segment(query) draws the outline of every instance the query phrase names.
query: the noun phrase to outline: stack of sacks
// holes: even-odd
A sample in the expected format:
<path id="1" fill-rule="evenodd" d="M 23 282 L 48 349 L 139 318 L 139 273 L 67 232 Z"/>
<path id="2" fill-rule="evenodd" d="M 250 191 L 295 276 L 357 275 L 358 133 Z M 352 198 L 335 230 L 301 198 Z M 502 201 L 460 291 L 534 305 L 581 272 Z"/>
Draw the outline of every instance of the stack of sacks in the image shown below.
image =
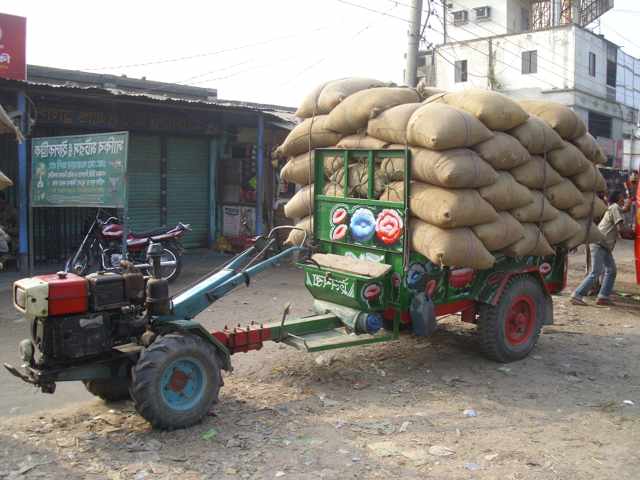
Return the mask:
<path id="1" fill-rule="evenodd" d="M 604 155 L 577 115 L 567 107 L 549 102 L 517 102 L 499 93 L 475 89 L 458 92 L 439 92 L 423 88 L 420 94 L 413 89 L 389 87 L 370 79 L 344 79 L 318 87 L 303 103 L 298 112 L 302 116 L 313 113 L 289 135 L 277 153 L 290 159 L 280 174 L 284 179 L 304 186 L 284 209 L 289 218 L 302 218 L 300 227 L 311 228 L 313 176 L 310 150 L 321 147 L 410 149 L 412 154 L 410 212 L 412 216 L 410 231 L 412 249 L 424 255 L 436 264 L 484 269 L 493 266 L 496 253 L 512 256 L 551 255 L 557 245 L 571 247 L 597 240 L 597 231 L 592 220 L 602 214 L 604 206 L 595 193 L 604 190 L 604 180 L 595 165 L 603 161 Z M 368 173 L 364 163 L 350 165 L 347 173 L 340 158 L 326 158 L 323 171 L 326 181 L 325 195 L 342 195 L 345 175 L 349 177 L 350 195 L 366 197 Z M 384 200 L 399 201 L 403 199 L 403 160 L 395 158 L 382 159 L 375 172 L 374 191 Z M 302 236 L 293 231 L 288 242 L 298 243 Z"/>

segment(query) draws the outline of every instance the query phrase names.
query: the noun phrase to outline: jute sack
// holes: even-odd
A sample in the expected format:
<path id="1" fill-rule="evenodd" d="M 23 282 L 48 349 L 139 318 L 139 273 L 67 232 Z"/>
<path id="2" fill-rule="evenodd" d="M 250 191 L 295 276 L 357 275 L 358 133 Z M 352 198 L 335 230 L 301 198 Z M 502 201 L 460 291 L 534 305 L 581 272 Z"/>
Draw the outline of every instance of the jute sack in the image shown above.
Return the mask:
<path id="1" fill-rule="evenodd" d="M 516 138 L 510 135 L 502 132 L 494 132 L 494 136 L 489 139 L 474 146 L 473 148 L 480 156 L 497 170 L 510 170 L 519 166 L 529 161 L 530 157 L 529 153 Z"/>
<path id="2" fill-rule="evenodd" d="M 555 254 L 555 250 L 551 247 L 543 234 L 535 224 L 529 223 L 524 223 L 523 225 L 524 235 L 522 239 L 504 249 L 503 253 L 507 256 L 515 257 L 531 255 L 540 256 L 546 256 Z"/>
<path id="3" fill-rule="evenodd" d="M 303 154 L 290 158 L 280 171 L 280 175 L 283 180 L 301 185 L 306 185 L 314 181 L 313 153 L 305 152 Z M 329 176 L 332 173 L 343 166 L 343 160 L 341 156 L 324 156 L 324 167 L 325 175 Z"/>
<path id="4" fill-rule="evenodd" d="M 545 161 L 543 157 L 532 155 L 530 161 L 510 171 L 514 178 L 520 183 L 532 189 L 538 189 L 547 188 L 551 186 L 559 184 L 563 180 L 562 176 Z"/>
<path id="5" fill-rule="evenodd" d="M 405 144 L 407 132 L 407 125 L 412 115 L 421 105 L 420 103 L 409 103 L 395 106 L 386 110 L 376 117 L 369 120 L 367 127 L 367 135 L 380 139 L 390 143 L 401 144 Z"/>
<path id="6" fill-rule="evenodd" d="M 493 184 L 497 179 L 497 172 L 476 153 L 472 149 L 460 148 L 439 151 L 417 148 L 412 148 L 411 174 L 412 179 L 438 186 L 449 188 L 478 188 Z"/>
<path id="7" fill-rule="evenodd" d="M 479 120 L 463 110 L 441 103 L 429 103 L 423 105 L 414 112 L 407 125 L 407 139 L 409 144 L 428 148 L 435 150 L 444 150 L 452 148 L 470 147 L 488 139 L 493 136 L 492 132 L 485 127 Z"/>
<path id="8" fill-rule="evenodd" d="M 418 84 L 416 88 L 422 100 L 425 100 L 432 96 L 437 94 L 444 93 L 444 90 L 428 86 L 426 80 L 422 79 Z"/>
<path id="9" fill-rule="evenodd" d="M 592 219 L 600 219 L 604 214 L 607 207 L 603 200 L 600 199 L 595 192 L 581 192 L 583 199 L 581 203 L 568 210 L 568 213 L 575 219 L 581 219 L 587 217 L 592 213 Z M 591 207 L 593 202 L 593 208 Z"/>
<path id="10" fill-rule="evenodd" d="M 580 226 L 580 231 L 575 235 L 566 241 L 566 245 L 568 249 L 572 249 L 578 246 L 586 243 L 593 244 L 601 244 L 606 241 L 604 236 L 596 224 L 592 222 L 592 220 L 588 218 L 577 220 L 577 222 Z M 588 230 L 588 237 L 587 234 L 587 228 Z"/>
<path id="11" fill-rule="evenodd" d="M 581 231 L 582 227 L 572 218 L 566 212 L 559 212 L 558 216 L 553 220 L 546 222 L 542 224 L 542 230 L 548 242 L 552 245 L 557 245 L 573 237 Z"/>
<path id="12" fill-rule="evenodd" d="M 308 118 L 321 113 L 317 109 L 318 105 L 317 104 L 319 95 L 323 89 L 329 82 L 324 82 L 316 87 L 305 97 L 296 111 L 295 116 L 302 118 Z"/>
<path id="13" fill-rule="evenodd" d="M 582 193 L 577 188 L 570 180 L 565 178 L 562 182 L 546 189 L 545 192 L 547 198 L 553 206 L 560 210 L 567 210 L 581 204 L 584 200 Z"/>
<path id="14" fill-rule="evenodd" d="M 415 89 L 404 87 L 380 87 L 359 91 L 349 96 L 332 110 L 328 115 L 325 128 L 345 134 L 354 133 L 367 128 L 367 124 L 370 119 L 374 118 L 382 112 L 394 106 L 409 103 L 419 102 L 419 96 Z"/>
<path id="15" fill-rule="evenodd" d="M 286 218 L 293 219 L 313 215 L 314 184 L 310 184 L 300 189 L 296 193 L 284 206 L 284 214 Z"/>
<path id="16" fill-rule="evenodd" d="M 539 118 L 531 115 L 528 120 L 523 124 L 508 132 L 519 140 L 522 145 L 532 154 L 541 154 L 562 147 L 562 138 L 552 128 Z"/>
<path id="17" fill-rule="evenodd" d="M 404 157 L 390 157 L 386 158 L 382 157 L 379 168 L 380 175 L 389 183 L 395 181 L 399 181 L 404 179 L 405 162 Z M 398 145 L 392 144 L 387 146 L 387 150 L 405 150 L 405 145 Z"/>
<path id="18" fill-rule="evenodd" d="M 0 172 L 0 191 L 13 185 L 13 183 L 11 179 L 4 174 L 5 173 Z"/>
<path id="19" fill-rule="evenodd" d="M 362 90 L 378 87 L 392 86 L 392 84 L 369 78 L 352 77 L 350 78 L 345 78 L 329 82 L 324 86 L 318 96 L 317 102 L 318 110 L 315 114 L 327 114 L 333 110 L 338 104 L 351 95 Z"/>
<path id="20" fill-rule="evenodd" d="M 325 186 L 324 191 L 324 195 L 336 197 L 344 197 L 344 187 L 332 182 L 328 182 Z"/>
<path id="21" fill-rule="evenodd" d="M 512 215 L 507 212 L 498 212 L 499 217 L 496 221 L 486 224 L 474 226 L 472 229 L 476 235 L 482 242 L 489 251 L 498 251 L 518 241 L 524 237 L 524 229 L 521 223 L 516 220 Z"/>
<path id="22" fill-rule="evenodd" d="M 348 189 L 351 194 L 362 198 L 367 198 L 368 194 L 368 165 L 364 162 L 360 162 L 349 165 Z M 384 190 L 388 182 L 383 176 L 379 170 L 376 170 L 374 176 L 374 192 L 375 198 L 378 198 Z M 330 180 L 344 188 L 345 179 L 344 168 L 341 168 L 331 175 Z"/>
<path id="23" fill-rule="evenodd" d="M 596 164 L 606 163 L 606 157 L 601 147 L 595 139 L 590 133 L 586 133 L 586 134 L 573 140 L 573 144 L 584 154 L 587 159 Z"/>
<path id="24" fill-rule="evenodd" d="M 479 193 L 483 199 L 490 203 L 497 211 L 503 211 L 516 209 L 533 203 L 533 197 L 531 190 L 515 181 L 512 175 L 505 171 L 499 171 L 497 181 L 493 184 L 479 189 Z"/>
<path id="25" fill-rule="evenodd" d="M 438 96 L 432 96 L 426 102 L 440 101 L 464 110 L 480 120 L 486 126 L 491 130 L 504 131 L 512 129 L 524 123 L 529 116 L 518 103 L 505 95 L 492 91 L 473 88 L 460 91 L 444 93 Z"/>
<path id="26" fill-rule="evenodd" d="M 313 232 L 313 218 L 310 216 L 308 216 L 299 221 L 295 226 L 300 229 L 305 230 L 292 229 L 289 234 L 287 239 L 284 241 L 285 245 L 294 245 L 301 246 L 305 239 L 305 233 L 306 231 L 306 239 L 309 240 Z"/>
<path id="27" fill-rule="evenodd" d="M 559 174 L 565 177 L 569 177 L 578 174 L 582 172 L 591 166 L 591 163 L 577 147 L 570 143 L 565 142 L 563 147 L 559 149 L 553 150 L 547 153 L 547 160 Z"/>
<path id="28" fill-rule="evenodd" d="M 534 223 L 550 221 L 554 219 L 558 216 L 559 211 L 554 207 L 549 202 L 540 191 L 534 190 L 531 193 L 534 199 L 532 203 L 526 206 L 512 210 L 511 213 L 518 221 L 525 223 L 536 222 Z"/>
<path id="29" fill-rule="evenodd" d="M 606 182 L 599 170 L 594 164 L 590 168 L 579 174 L 570 178 L 580 191 L 587 192 L 593 191 L 602 192 L 606 190 Z"/>
<path id="30" fill-rule="evenodd" d="M 384 149 L 388 144 L 388 143 L 370 136 L 354 134 L 355 135 L 349 135 L 344 137 L 337 143 L 336 148 L 345 149 Z"/>
<path id="31" fill-rule="evenodd" d="M 495 259 L 476 236 L 470 228 L 442 229 L 416 219 L 411 219 L 411 249 L 423 255 L 436 264 L 444 266 L 454 266 L 478 269 L 488 269 L 494 265 Z"/>
<path id="32" fill-rule="evenodd" d="M 311 149 L 331 146 L 336 144 L 342 136 L 341 134 L 328 130 L 325 125 L 327 116 L 317 116 L 317 117 L 306 119 L 298 125 L 291 131 L 282 144 L 276 150 L 276 157 L 287 157 L 299 155 Z"/>
<path id="33" fill-rule="evenodd" d="M 568 107 L 559 103 L 547 101 L 527 100 L 523 100 L 519 102 L 525 111 L 542 119 L 557 132 L 562 138 L 570 140 L 583 136 L 587 131 L 585 124 L 579 116 L 572 110 Z"/>
<path id="34" fill-rule="evenodd" d="M 431 224 L 443 228 L 453 228 L 478 225 L 495 221 L 499 216 L 490 204 L 483 199 L 476 190 L 468 189 L 447 189 L 418 182 L 412 182 L 410 196 L 410 211 L 412 215 Z M 393 201 L 402 201 L 404 194 L 404 182 L 393 182 L 387 186 L 382 198 Z"/>

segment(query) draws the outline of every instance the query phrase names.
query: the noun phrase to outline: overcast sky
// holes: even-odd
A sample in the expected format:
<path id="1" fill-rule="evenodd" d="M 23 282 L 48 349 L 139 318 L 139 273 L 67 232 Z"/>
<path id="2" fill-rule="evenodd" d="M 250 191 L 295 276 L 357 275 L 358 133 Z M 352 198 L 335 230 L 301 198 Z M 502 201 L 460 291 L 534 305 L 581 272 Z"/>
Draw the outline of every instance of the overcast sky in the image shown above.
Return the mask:
<path id="1" fill-rule="evenodd" d="M 4 0 L 0 2 L 0 12 L 27 16 L 27 62 L 33 64 L 117 74 L 217 88 L 220 98 L 295 106 L 309 89 L 323 80 L 348 76 L 366 76 L 402 83 L 408 24 L 397 17 L 408 18 L 408 0 L 348 0 L 391 15 L 384 16 L 334 0 L 263 0 L 203 1 L 185 0 L 174 2 L 136 0 L 99 2 L 67 0 L 54 1 Z M 616 9 L 602 18 L 602 33 L 633 55 L 640 56 L 640 37 L 637 33 L 637 25 L 640 20 L 640 0 L 615 0 Z M 433 28 L 442 28 L 438 23 L 433 22 Z M 441 37 L 434 33 L 432 39 Z"/>

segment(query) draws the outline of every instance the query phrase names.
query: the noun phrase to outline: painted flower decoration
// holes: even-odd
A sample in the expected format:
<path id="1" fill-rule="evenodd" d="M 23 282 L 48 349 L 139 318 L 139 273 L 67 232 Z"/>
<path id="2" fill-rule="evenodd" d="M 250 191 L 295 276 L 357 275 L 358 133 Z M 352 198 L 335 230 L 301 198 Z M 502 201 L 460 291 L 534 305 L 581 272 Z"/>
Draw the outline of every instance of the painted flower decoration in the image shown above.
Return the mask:
<path id="1" fill-rule="evenodd" d="M 399 214 L 395 210 L 389 209 L 384 209 L 379 214 L 377 218 L 375 229 L 377 238 L 386 245 L 392 245 L 399 239 L 403 231 L 403 221 Z"/>
<path id="2" fill-rule="evenodd" d="M 336 241 L 343 240 L 346 236 L 348 229 L 347 225 L 342 224 L 335 227 L 332 231 L 331 236 L 332 240 Z"/>
<path id="3" fill-rule="evenodd" d="M 333 212 L 332 217 L 332 223 L 335 224 L 342 224 L 346 222 L 347 218 L 347 212 L 345 208 L 341 207 L 339 207 Z"/>
<path id="4" fill-rule="evenodd" d="M 360 208 L 355 211 L 351 217 L 350 225 L 351 235 L 353 239 L 360 242 L 364 242 L 370 240 L 373 236 L 375 232 L 376 221 L 373 213 L 369 210 L 365 208 Z"/>

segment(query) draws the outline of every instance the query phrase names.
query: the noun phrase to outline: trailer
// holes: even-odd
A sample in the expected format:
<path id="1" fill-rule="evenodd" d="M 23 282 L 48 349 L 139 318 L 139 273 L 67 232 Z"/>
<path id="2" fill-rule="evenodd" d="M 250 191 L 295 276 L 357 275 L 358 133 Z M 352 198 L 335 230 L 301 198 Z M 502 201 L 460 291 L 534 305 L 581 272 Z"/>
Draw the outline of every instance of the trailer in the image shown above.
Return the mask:
<path id="1" fill-rule="evenodd" d="M 58 381 L 82 381 L 90 392 L 108 401 L 131 397 L 138 412 L 155 427 L 163 429 L 184 428 L 199 422 L 216 402 L 223 383 L 221 371 L 232 371 L 232 355 L 261 349 L 266 342 L 279 342 L 308 353 L 399 340 L 408 335 L 428 336 L 436 330 L 438 317 L 458 313 L 463 321 L 477 325 L 480 348 L 488 358 L 500 362 L 520 361 L 534 349 L 543 326 L 553 323 L 552 295 L 565 288 L 568 252 L 558 248 L 554 256 L 509 258 L 498 254 L 494 268 L 483 270 L 437 265 L 410 249 L 411 223 L 409 213 L 411 151 L 407 150 L 319 150 L 315 151 L 315 177 L 313 241 L 282 248 L 278 235 L 287 227 L 277 227 L 217 271 L 170 298 L 167 282 L 160 275 L 160 247 L 151 244 L 148 254 L 154 269 L 149 279 L 126 263 L 122 273 L 94 273 L 84 278 L 65 272 L 16 281 L 13 290 L 14 304 L 31 322 L 31 337 L 20 342 L 22 368 L 5 365 L 12 374 L 52 394 Z M 209 332 L 195 320 L 198 314 L 239 285 L 249 285 L 252 277 L 297 252 L 306 287 L 314 300 L 314 315 L 290 319 L 289 305 L 278 320 Z M 342 196 L 325 196 L 323 168 L 325 157 L 340 155 L 346 170 L 352 162 L 368 162 L 367 194 L 352 198 L 346 174 Z M 404 199 L 398 203 L 376 199 L 373 173 L 383 156 L 404 162 Z"/>

